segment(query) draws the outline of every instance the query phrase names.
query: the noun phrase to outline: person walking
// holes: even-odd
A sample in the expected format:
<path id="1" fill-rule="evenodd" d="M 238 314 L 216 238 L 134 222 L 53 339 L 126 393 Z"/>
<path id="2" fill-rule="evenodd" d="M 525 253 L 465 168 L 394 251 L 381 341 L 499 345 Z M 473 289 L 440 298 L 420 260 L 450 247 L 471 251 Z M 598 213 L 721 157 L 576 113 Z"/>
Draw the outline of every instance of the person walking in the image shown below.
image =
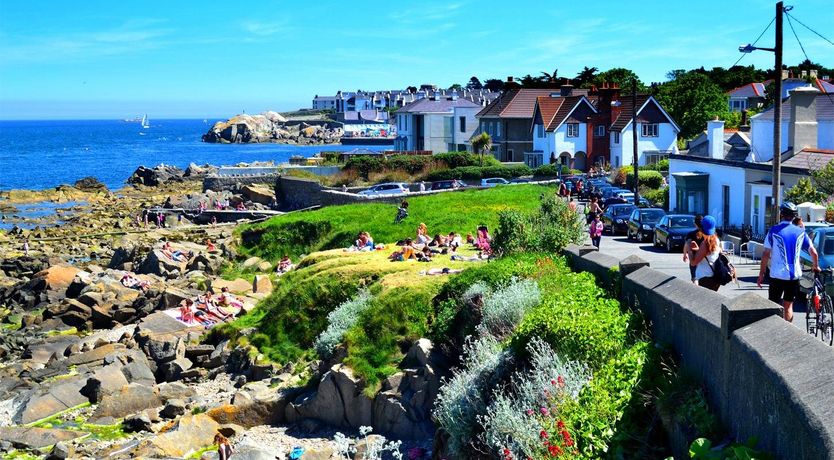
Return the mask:
<path id="1" fill-rule="evenodd" d="M 561 181 L 558 192 L 559 196 L 564 198 L 565 197 L 568 195 L 567 187 L 565 183 Z"/>
<path id="2" fill-rule="evenodd" d="M 590 223 L 589 228 L 589 232 L 592 244 L 594 246 L 599 250 L 600 246 L 601 238 L 604 226 L 599 217 L 599 213 L 592 213 L 593 218 Z"/>
<path id="3" fill-rule="evenodd" d="M 575 214 L 577 211 L 578 205 L 576 201 L 573 197 L 571 197 L 569 202 L 568 205 L 572 212 L 573 211 Z"/>
<path id="4" fill-rule="evenodd" d="M 820 271 L 818 254 L 804 229 L 791 223 L 797 213 L 797 206 L 790 202 L 784 202 L 780 207 L 780 223 L 770 228 L 764 242 L 764 252 L 762 256 L 757 284 L 760 289 L 764 281 L 766 268 L 769 268 L 768 299 L 784 307 L 784 319 L 791 323 L 793 319 L 793 303 L 799 292 L 799 281 L 803 275 L 800 260 L 800 250 L 806 250 L 810 253 L 815 273 Z"/>
<path id="5" fill-rule="evenodd" d="M 714 265 L 721 253 L 720 241 L 716 233 L 716 221 L 713 216 L 708 215 L 703 217 L 701 224 L 701 229 L 700 233 L 704 236 L 697 251 L 692 258 L 692 262 L 695 263 L 695 279 L 698 285 L 714 291 L 717 291 L 721 285 L 719 281 L 715 278 Z"/>
<path id="6" fill-rule="evenodd" d="M 425 192 L 426 190 L 426 186 L 425 181 L 421 181 L 419 184 L 419 191 L 421 192 Z"/>
<path id="7" fill-rule="evenodd" d="M 695 230 L 689 232 L 685 238 L 683 249 L 683 262 L 689 262 L 689 266 L 692 284 L 698 284 L 695 276 L 697 264 L 693 261 L 695 253 L 699 250 L 705 236 L 701 232 L 701 224 L 703 216 L 699 214 L 694 218 Z"/>
<path id="8" fill-rule="evenodd" d="M 26 238 L 23 244 L 24 254 L 27 258 L 29 255 L 29 240 L 30 239 Z"/>

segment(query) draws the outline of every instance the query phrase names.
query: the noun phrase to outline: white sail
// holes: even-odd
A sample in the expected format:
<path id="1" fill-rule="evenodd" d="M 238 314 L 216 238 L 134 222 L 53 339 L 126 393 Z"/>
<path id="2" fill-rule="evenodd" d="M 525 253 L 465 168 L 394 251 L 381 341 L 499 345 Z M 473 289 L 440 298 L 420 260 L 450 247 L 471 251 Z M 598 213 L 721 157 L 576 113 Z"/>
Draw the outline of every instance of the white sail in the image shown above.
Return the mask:
<path id="1" fill-rule="evenodd" d="M 148 119 L 147 114 L 145 114 L 142 119 L 142 121 L 141 123 L 143 128 L 148 128 L 150 127 Z"/>

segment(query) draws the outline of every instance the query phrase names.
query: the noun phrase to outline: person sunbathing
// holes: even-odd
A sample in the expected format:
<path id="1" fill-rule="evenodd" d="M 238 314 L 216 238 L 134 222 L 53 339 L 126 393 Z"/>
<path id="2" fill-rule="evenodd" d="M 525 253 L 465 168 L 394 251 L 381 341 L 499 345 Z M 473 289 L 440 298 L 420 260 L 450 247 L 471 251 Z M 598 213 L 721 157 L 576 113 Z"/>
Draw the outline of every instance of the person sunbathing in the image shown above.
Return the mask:
<path id="1" fill-rule="evenodd" d="M 239 300 L 229 291 L 227 287 L 222 287 L 220 297 L 219 295 L 217 299 L 218 306 L 217 306 L 221 313 L 228 315 L 232 315 L 225 310 L 220 307 L 222 306 L 238 308 L 242 308 L 243 303 Z"/>
<path id="2" fill-rule="evenodd" d="M 427 245 L 433 240 L 429 237 L 426 224 L 424 223 L 420 223 L 417 228 L 417 235 L 415 243 L 419 245 Z"/>
<path id="3" fill-rule="evenodd" d="M 427 270 L 418 272 L 419 275 L 432 276 L 442 275 L 453 274 L 459 273 L 463 271 L 463 269 L 452 269 L 445 267 L 447 268 L 431 268 Z"/>
<path id="4" fill-rule="evenodd" d="M 486 226 L 479 226 L 477 233 L 477 238 L 474 244 L 475 248 L 476 248 L 488 254 L 491 253 L 491 242 L 492 240 L 489 234 Z"/>
<path id="5" fill-rule="evenodd" d="M 428 245 L 428 246 L 433 247 L 447 247 L 447 237 L 444 236 L 440 234 L 436 234 L 432 240 Z"/>
<path id="6" fill-rule="evenodd" d="M 427 247 L 429 246 L 424 246 L 422 250 L 417 253 L 417 260 L 421 262 L 431 262 L 433 253 L 432 252 L 431 248 Z"/>
<path id="7" fill-rule="evenodd" d="M 450 255 L 450 260 L 463 261 L 472 262 L 476 261 L 480 261 L 488 259 L 489 257 L 480 252 L 476 255 L 470 256 L 463 256 L 456 254 Z"/>
<path id="8" fill-rule="evenodd" d="M 216 248 L 210 239 L 206 239 L 206 244 L 208 253 L 209 252 L 213 252 L 217 249 Z"/>
<path id="9" fill-rule="evenodd" d="M 277 274 L 280 275 L 284 274 L 291 270 L 294 266 L 291 260 L 288 255 L 284 255 L 278 264 L 276 271 Z"/>
<path id="10" fill-rule="evenodd" d="M 462 242 L 461 237 L 454 232 L 450 232 L 447 238 L 447 242 L 450 250 L 454 253 L 461 246 Z"/>

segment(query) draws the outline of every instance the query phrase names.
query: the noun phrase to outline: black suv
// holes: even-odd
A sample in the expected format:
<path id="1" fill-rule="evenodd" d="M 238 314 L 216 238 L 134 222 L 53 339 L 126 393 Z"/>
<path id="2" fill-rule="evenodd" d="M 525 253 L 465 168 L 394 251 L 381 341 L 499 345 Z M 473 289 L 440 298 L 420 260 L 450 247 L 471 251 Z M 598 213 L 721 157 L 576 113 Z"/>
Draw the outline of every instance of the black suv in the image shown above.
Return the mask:
<path id="1" fill-rule="evenodd" d="M 625 233 L 627 230 L 627 222 L 629 215 L 637 208 L 632 204 L 613 204 L 608 206 L 601 218 L 603 225 L 603 231 L 615 235 L 618 233 Z"/>
<path id="2" fill-rule="evenodd" d="M 654 234 L 655 226 L 660 219 L 666 215 L 665 210 L 658 208 L 637 208 L 631 214 L 627 223 L 627 235 L 628 239 L 635 239 L 639 241 L 644 241 L 653 238 Z"/>

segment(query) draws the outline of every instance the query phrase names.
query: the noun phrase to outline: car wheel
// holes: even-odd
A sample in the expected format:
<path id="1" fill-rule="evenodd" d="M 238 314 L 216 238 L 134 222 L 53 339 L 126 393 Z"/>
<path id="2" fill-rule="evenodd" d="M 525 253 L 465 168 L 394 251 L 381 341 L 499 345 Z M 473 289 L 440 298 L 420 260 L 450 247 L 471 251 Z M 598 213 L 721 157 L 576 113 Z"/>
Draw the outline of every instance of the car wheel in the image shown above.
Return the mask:
<path id="1" fill-rule="evenodd" d="M 666 249 L 669 253 L 673 252 L 673 248 L 671 242 L 671 240 L 667 238 L 666 243 Z"/>

